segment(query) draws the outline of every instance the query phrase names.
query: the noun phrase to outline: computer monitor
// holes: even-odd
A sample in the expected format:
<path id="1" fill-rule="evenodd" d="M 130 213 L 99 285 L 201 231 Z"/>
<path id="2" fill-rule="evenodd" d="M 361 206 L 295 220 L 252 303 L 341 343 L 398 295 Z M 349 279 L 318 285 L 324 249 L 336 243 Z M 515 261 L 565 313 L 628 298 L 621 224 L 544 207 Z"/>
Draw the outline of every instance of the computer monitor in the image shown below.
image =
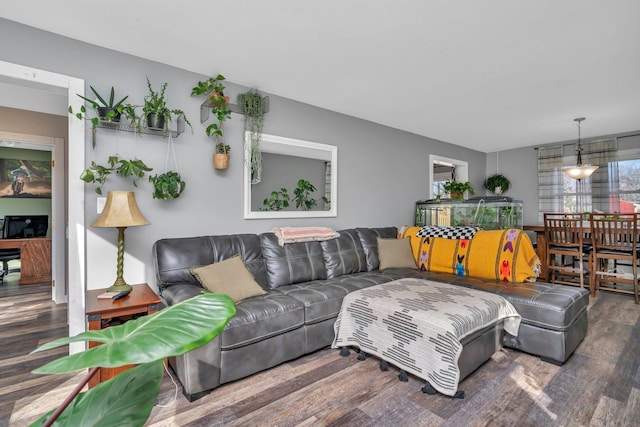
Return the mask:
<path id="1" fill-rule="evenodd" d="M 21 238 L 25 238 L 46 237 L 48 229 L 48 215 L 8 215 L 4 217 L 4 221 L 2 235 L 4 239 Z"/>

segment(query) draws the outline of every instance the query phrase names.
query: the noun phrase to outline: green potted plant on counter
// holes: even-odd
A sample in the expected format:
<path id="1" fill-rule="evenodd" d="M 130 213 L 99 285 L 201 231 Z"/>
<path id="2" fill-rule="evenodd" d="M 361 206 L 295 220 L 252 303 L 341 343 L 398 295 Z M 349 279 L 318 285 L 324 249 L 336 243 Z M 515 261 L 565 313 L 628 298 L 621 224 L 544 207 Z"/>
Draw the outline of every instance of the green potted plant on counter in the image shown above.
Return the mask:
<path id="1" fill-rule="evenodd" d="M 474 190 L 470 183 L 467 181 L 463 183 L 453 180 L 447 180 L 443 186 L 444 191 L 449 194 L 451 199 L 456 200 L 463 200 L 464 196 L 464 192 L 467 191 L 471 194 L 475 194 Z"/>

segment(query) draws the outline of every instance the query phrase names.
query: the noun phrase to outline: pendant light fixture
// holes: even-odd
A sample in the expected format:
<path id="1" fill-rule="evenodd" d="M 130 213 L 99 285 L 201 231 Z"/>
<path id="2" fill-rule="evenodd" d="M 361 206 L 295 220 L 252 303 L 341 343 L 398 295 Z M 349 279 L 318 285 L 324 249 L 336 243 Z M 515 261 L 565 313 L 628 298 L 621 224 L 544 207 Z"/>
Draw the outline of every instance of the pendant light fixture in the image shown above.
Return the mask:
<path id="1" fill-rule="evenodd" d="M 569 177 L 574 179 L 579 180 L 589 177 L 594 171 L 598 169 L 598 166 L 582 165 L 581 153 L 582 149 L 581 144 L 581 139 L 580 128 L 581 122 L 585 120 L 585 117 L 573 119 L 577 122 L 578 130 L 578 141 L 576 146 L 577 158 L 577 166 L 572 166 L 564 167 L 563 172 Z"/>

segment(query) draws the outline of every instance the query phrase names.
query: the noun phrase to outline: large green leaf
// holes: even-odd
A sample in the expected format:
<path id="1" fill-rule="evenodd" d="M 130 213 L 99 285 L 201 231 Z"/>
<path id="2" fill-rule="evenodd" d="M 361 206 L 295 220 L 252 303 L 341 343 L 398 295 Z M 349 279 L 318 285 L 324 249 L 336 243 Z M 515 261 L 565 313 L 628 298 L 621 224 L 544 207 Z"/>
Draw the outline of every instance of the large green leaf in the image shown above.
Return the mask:
<path id="1" fill-rule="evenodd" d="M 126 371 L 107 381 L 100 384 L 86 392 L 82 393 L 76 397 L 55 422 L 54 426 L 84 427 L 99 426 L 143 426 L 150 414 L 159 393 L 163 375 L 163 361 L 159 360 L 154 362 L 143 364 Z M 40 426 L 44 424 L 53 411 L 34 422 L 31 426 Z"/>
<path id="2" fill-rule="evenodd" d="M 169 307 L 149 316 L 145 316 L 127 322 L 122 325 L 99 330 L 85 332 L 72 337 L 63 338 L 46 344 L 38 348 L 34 352 L 46 350 L 77 341 L 95 341 L 103 344 L 83 352 L 67 356 L 53 361 L 33 371 L 41 374 L 63 373 L 96 366 L 105 367 L 115 367 L 131 364 L 145 363 L 169 357 L 183 354 L 205 344 L 221 333 L 228 321 L 235 313 L 235 306 L 231 298 L 224 294 L 204 293 Z"/>

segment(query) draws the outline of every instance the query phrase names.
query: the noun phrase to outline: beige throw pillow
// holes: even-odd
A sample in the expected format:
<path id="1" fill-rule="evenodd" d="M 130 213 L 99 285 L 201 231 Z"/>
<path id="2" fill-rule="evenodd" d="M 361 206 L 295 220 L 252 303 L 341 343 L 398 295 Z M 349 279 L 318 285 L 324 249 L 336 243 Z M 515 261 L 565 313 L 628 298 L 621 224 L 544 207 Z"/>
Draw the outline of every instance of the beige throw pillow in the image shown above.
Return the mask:
<path id="1" fill-rule="evenodd" d="M 409 238 L 396 239 L 390 238 L 383 238 L 377 237 L 378 253 L 380 264 L 379 269 L 382 270 L 389 268 L 409 268 L 418 269 L 412 252 L 410 240 Z"/>
<path id="2" fill-rule="evenodd" d="M 193 267 L 190 271 L 203 287 L 212 292 L 225 294 L 232 298 L 233 302 L 238 302 L 247 298 L 264 294 L 267 292 L 256 282 L 254 277 L 246 267 L 241 257 L 237 255 L 223 261 L 200 267 Z"/>

